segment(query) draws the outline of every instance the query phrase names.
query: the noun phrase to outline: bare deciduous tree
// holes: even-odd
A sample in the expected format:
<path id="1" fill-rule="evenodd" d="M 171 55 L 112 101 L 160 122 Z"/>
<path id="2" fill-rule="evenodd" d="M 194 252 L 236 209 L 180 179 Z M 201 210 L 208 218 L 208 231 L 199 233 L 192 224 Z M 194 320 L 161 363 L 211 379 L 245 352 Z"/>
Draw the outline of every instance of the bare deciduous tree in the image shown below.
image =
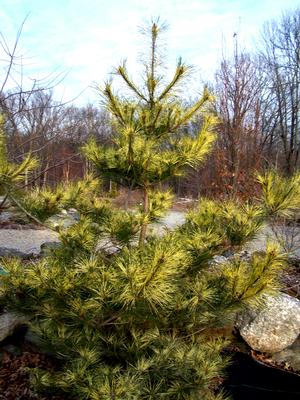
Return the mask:
<path id="1" fill-rule="evenodd" d="M 264 63 L 264 67 L 265 73 L 268 79 L 268 85 L 269 93 L 266 101 L 268 102 L 268 113 L 265 120 L 264 128 L 267 133 L 269 143 L 272 147 L 275 145 L 282 155 L 282 162 L 286 173 L 290 174 L 299 167 L 300 157 L 300 45 L 300 8 L 285 14 L 284 13 L 278 22 L 274 21 L 265 24 L 262 36 L 263 42 L 263 49 L 261 53 L 261 57 Z"/>
<path id="2" fill-rule="evenodd" d="M 224 58 L 221 63 L 220 67 L 216 74 L 216 84 L 215 88 L 216 96 L 215 107 L 220 120 L 219 129 L 219 139 L 217 145 L 217 149 L 222 165 L 218 167 L 223 169 L 225 174 L 227 173 L 230 191 L 236 191 L 241 179 L 241 174 L 247 175 L 246 179 L 248 179 L 254 169 L 258 167 L 261 159 L 262 153 L 261 116 L 261 100 L 264 84 L 264 80 L 257 67 L 257 61 L 249 54 L 239 50 L 237 39 L 235 36 L 235 44 L 233 58 L 230 60 Z M 217 173 L 222 174 L 222 169 Z"/>

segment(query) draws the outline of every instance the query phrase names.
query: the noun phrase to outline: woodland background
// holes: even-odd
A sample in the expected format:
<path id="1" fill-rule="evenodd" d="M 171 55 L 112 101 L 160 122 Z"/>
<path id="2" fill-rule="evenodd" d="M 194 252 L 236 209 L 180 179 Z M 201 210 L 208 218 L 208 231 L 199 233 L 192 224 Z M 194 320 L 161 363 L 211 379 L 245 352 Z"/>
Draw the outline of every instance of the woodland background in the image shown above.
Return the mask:
<path id="1" fill-rule="evenodd" d="M 179 197 L 197 197 L 204 195 L 211 197 L 225 197 L 234 195 L 243 198 L 251 197 L 255 191 L 256 183 L 253 172 L 274 166 L 289 176 L 299 168 L 300 160 L 300 8 L 293 11 L 286 12 L 280 19 L 266 23 L 257 34 L 257 45 L 255 51 L 247 52 L 239 41 L 238 33 L 233 35 L 234 49 L 231 57 L 222 59 L 216 69 L 214 80 L 206 84 L 214 96 L 213 110 L 218 118 L 218 139 L 213 151 L 204 166 L 197 170 L 190 171 L 186 177 L 173 180 L 167 183 Z M 101 105 L 100 94 L 98 103 L 79 106 L 69 103 L 58 102 L 55 98 L 55 86 L 59 84 L 55 78 L 51 82 L 34 80 L 31 88 L 25 89 L 22 84 L 24 77 L 15 76 L 15 71 L 19 69 L 22 61 L 18 55 L 18 43 L 22 31 L 21 27 L 13 48 L 9 48 L 3 35 L 0 40 L 7 57 L 1 61 L 4 73 L 0 82 L 0 112 L 4 117 L 10 160 L 18 163 L 28 151 L 40 160 L 39 167 L 25 185 L 29 187 L 36 186 L 54 186 L 61 181 L 70 181 L 84 176 L 90 169 L 88 161 L 84 159 L 79 150 L 89 137 L 95 137 L 99 144 L 111 144 L 114 133 L 108 113 Z M 202 122 L 200 117 L 186 128 L 189 135 L 196 135 Z M 104 182 L 106 190 L 112 190 L 111 182 Z M 11 88 L 12 80 L 16 84 Z"/>

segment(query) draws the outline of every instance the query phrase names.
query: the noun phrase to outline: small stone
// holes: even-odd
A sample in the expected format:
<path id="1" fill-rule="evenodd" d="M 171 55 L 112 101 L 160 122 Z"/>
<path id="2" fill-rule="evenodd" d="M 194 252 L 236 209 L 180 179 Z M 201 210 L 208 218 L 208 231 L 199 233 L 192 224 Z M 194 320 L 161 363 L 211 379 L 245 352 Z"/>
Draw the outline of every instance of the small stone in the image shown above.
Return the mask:
<path id="1" fill-rule="evenodd" d="M 216 265 L 221 265 L 228 262 L 228 259 L 227 258 L 223 256 L 216 255 L 210 260 L 209 264 L 213 266 Z"/>
<path id="2" fill-rule="evenodd" d="M 41 250 L 40 254 L 41 256 L 45 256 L 51 254 L 52 251 L 58 249 L 61 245 L 61 243 L 56 241 L 52 242 L 46 242 L 41 244 Z"/>
<path id="3" fill-rule="evenodd" d="M 73 218 L 77 221 L 80 221 L 80 213 L 78 212 L 79 211 L 73 208 L 71 208 L 67 210 L 67 215 L 71 216 Z"/>
<path id="4" fill-rule="evenodd" d="M 111 255 L 118 253 L 120 250 L 120 248 L 116 246 L 109 240 L 102 239 L 98 241 L 98 242 L 95 249 L 96 252 L 100 252 L 103 251 L 108 254 Z"/>
<path id="5" fill-rule="evenodd" d="M 75 209 L 70 209 L 68 210 L 63 210 L 58 214 L 54 215 L 46 220 L 46 224 L 54 228 L 61 228 L 66 229 L 77 223 L 80 219 L 80 213 Z"/>
<path id="6" fill-rule="evenodd" d="M 252 256 L 252 255 L 249 251 L 245 250 L 244 250 L 239 253 L 238 254 L 239 258 L 243 261 L 250 261 Z"/>
<path id="7" fill-rule="evenodd" d="M 20 258 L 25 259 L 33 255 L 30 251 L 26 253 L 14 248 L 2 247 L 0 247 L 0 257 L 16 257 Z"/>

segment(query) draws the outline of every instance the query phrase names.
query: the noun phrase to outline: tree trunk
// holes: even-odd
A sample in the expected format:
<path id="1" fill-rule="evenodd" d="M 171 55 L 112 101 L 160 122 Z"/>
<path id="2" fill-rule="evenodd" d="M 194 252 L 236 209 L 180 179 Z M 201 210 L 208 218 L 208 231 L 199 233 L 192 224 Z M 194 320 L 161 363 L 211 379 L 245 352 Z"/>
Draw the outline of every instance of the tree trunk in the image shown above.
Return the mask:
<path id="1" fill-rule="evenodd" d="M 140 234 L 139 239 L 139 247 L 142 247 L 144 244 L 146 236 L 147 226 L 148 225 L 144 220 L 141 226 Z M 144 188 L 143 205 L 143 212 L 145 217 L 148 212 L 149 210 L 149 198 L 148 189 L 146 188 Z"/>

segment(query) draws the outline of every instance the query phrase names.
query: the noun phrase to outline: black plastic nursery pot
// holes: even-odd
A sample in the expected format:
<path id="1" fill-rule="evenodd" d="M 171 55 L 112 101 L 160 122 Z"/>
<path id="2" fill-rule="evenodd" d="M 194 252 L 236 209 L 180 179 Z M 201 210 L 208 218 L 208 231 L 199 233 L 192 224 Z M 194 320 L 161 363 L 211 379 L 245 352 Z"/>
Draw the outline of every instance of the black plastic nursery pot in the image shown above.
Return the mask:
<path id="1" fill-rule="evenodd" d="M 233 357 L 231 365 L 227 369 L 227 377 L 224 383 L 224 389 L 226 393 L 230 395 L 233 400 L 300 400 L 300 376 L 293 373 L 273 367 L 267 366 L 253 359 L 250 355 L 242 353 L 236 353 Z"/>

